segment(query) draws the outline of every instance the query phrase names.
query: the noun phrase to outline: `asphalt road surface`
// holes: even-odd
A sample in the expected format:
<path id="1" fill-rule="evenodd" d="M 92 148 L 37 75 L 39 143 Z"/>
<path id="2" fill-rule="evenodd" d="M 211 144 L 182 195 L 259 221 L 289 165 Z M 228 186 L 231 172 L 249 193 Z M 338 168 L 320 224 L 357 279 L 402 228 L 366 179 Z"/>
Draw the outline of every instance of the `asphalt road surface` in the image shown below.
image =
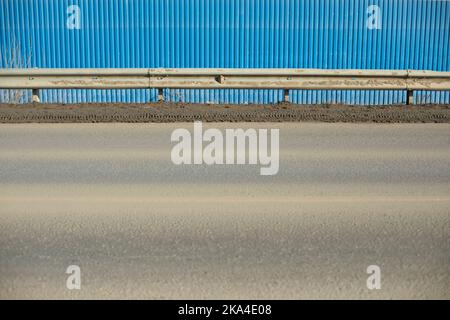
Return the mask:
<path id="1" fill-rule="evenodd" d="M 227 128 L 280 128 L 280 166 L 277 176 L 260 176 L 260 165 L 173 165 L 170 156 L 172 146 L 170 136 L 174 129 L 183 127 L 192 131 L 193 125 L 188 123 L 169 124 L 4 124 L 0 126 L 0 298 L 66 298 L 226 299 L 381 298 L 450 298 L 450 124 L 434 124 L 208 123 L 204 127 Z M 66 289 L 68 265 L 79 265 L 81 272 L 81 290 Z M 366 284 L 369 265 L 378 265 L 381 271 L 381 289 L 369 290 Z"/>

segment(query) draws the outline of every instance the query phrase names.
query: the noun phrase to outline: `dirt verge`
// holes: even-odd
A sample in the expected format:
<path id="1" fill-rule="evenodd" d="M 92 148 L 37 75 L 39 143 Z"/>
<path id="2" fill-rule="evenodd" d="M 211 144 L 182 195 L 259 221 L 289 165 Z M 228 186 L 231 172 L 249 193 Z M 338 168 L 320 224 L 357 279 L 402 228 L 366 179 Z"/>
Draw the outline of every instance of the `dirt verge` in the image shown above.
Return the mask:
<path id="1" fill-rule="evenodd" d="M 406 106 L 402 105 L 388 106 L 363 106 L 329 105 L 312 106 L 289 104 L 265 105 L 228 105 L 176 104 L 160 103 L 138 104 L 96 103 L 94 104 L 28 104 L 24 105 L 0 104 L 0 123 L 81 123 L 104 122 L 191 122 L 197 120 L 208 122 L 356 122 L 403 123 L 450 123 L 450 105 L 426 105 Z"/>

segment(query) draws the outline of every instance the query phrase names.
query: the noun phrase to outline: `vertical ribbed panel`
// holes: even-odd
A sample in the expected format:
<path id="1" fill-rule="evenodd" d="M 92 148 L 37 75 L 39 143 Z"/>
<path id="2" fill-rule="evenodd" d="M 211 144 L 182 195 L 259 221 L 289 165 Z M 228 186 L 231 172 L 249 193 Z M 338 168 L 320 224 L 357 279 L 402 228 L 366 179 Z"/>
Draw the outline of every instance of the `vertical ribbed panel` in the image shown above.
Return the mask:
<path id="1" fill-rule="evenodd" d="M 418 69 L 450 71 L 449 49 L 450 41 L 450 0 L 420 0 L 95 0 L 0 0 L 0 67 L 13 66 L 52 68 L 145 68 L 162 67 L 185 68 L 282 68 L 373 69 Z M 291 93 L 291 101 L 304 104 L 321 103 L 378 104 L 403 103 L 407 99 L 404 91 L 311 91 L 298 90 Z M 282 93 L 278 90 L 166 90 L 166 97 L 172 101 L 224 103 L 273 103 L 282 100 Z M 155 90 L 43 90 L 42 99 L 47 102 L 74 102 L 113 101 L 136 102 L 155 101 L 157 97 Z M 450 103 L 450 92 L 416 92 L 416 99 L 420 102 Z M 67 29 L 67 7 L 76 4 L 80 9 L 81 29 Z M 370 15 L 367 11 L 370 5 L 379 6 L 381 15 L 381 29 L 368 29 L 366 22 Z"/>

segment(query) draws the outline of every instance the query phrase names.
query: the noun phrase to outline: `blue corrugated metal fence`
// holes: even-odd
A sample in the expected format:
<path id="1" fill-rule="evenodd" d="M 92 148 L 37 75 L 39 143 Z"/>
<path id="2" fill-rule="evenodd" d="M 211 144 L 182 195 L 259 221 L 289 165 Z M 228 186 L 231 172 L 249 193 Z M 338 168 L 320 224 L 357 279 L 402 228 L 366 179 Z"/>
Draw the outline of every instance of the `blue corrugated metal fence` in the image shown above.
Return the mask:
<path id="1" fill-rule="evenodd" d="M 0 67 L 15 66 L 50 68 L 142 68 L 164 67 L 185 68 L 285 68 L 365 69 L 418 69 L 450 71 L 449 49 L 450 43 L 450 0 L 213 0 L 0 0 Z M 166 97 L 173 101 L 224 103 L 267 103 L 282 101 L 282 92 L 278 90 L 166 90 Z M 406 102 L 406 93 L 402 91 L 298 91 L 291 92 L 291 101 L 298 103 L 332 103 L 385 104 Z M 42 100 L 49 102 L 68 102 L 117 101 L 134 102 L 155 101 L 157 97 L 155 90 L 42 90 Z M 416 92 L 416 102 L 450 103 L 450 92 Z"/>

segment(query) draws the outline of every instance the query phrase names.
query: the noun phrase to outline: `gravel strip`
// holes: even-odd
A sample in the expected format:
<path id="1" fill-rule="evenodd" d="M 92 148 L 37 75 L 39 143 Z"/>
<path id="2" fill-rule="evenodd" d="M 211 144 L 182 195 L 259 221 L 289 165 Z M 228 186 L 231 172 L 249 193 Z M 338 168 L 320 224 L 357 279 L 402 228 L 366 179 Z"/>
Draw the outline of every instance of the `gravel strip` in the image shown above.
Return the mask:
<path id="1" fill-rule="evenodd" d="M 107 122 L 143 123 L 152 122 L 156 123 L 189 122 L 200 120 L 206 122 L 360 122 L 395 123 L 450 123 L 450 105 L 382 106 L 362 106 L 330 105 L 312 106 L 288 104 L 266 105 L 218 105 L 153 103 L 149 104 L 117 104 L 103 103 L 101 104 L 28 104 L 24 105 L 0 104 L 0 123 L 80 123 Z"/>

